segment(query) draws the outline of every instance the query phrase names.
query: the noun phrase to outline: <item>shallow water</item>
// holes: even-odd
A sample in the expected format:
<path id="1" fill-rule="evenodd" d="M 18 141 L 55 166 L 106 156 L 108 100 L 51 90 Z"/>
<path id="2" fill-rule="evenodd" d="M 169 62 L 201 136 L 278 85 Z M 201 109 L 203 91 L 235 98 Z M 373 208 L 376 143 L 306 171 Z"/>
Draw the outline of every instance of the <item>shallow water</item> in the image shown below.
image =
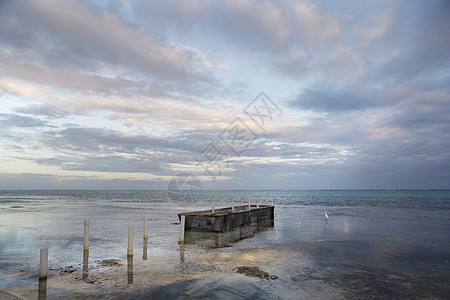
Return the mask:
<path id="1" fill-rule="evenodd" d="M 0 289 L 16 292 L 26 298 L 36 298 L 38 285 L 39 248 L 49 247 L 49 273 L 46 297 L 53 298 L 70 295 L 82 298 L 87 294 L 93 297 L 114 299 L 126 297 L 143 298 L 261 298 L 273 299 L 312 298 L 322 299 L 339 298 L 447 298 L 450 291 L 449 259 L 450 255 L 450 192 L 446 191 L 206 191 L 187 207 L 178 207 L 169 201 L 165 191 L 1 191 L 0 199 Z M 189 210 L 249 203 L 256 204 L 276 204 L 274 227 L 248 228 L 243 233 L 188 239 L 185 245 L 178 245 L 179 231 L 177 213 Z M 81 280 L 83 253 L 83 222 L 90 218 L 90 242 L 88 280 Z M 275 281 L 248 277 L 236 273 L 236 268 L 245 265 L 258 267 L 279 277 Z M 134 256 L 132 261 L 127 260 L 127 235 L 129 225 L 135 226 Z M 106 259 L 118 259 L 122 266 L 110 267 L 99 267 L 98 262 Z M 144 252 L 143 215 L 149 218 L 149 237 Z M 76 268 L 73 274 L 61 275 L 60 268 Z M 329 216 L 328 223 L 324 217 L 325 207 Z"/>

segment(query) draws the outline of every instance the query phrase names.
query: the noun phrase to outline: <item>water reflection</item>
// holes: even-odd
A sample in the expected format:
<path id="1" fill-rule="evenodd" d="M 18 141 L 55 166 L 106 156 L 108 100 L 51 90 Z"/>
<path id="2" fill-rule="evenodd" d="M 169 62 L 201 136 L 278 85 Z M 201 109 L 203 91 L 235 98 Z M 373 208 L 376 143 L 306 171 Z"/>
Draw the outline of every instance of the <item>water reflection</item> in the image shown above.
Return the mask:
<path id="1" fill-rule="evenodd" d="M 89 267 L 88 269 L 89 259 L 89 251 L 88 249 L 83 251 L 83 264 L 82 275 L 82 279 L 85 281 L 87 281 L 88 277 L 88 273 Z"/>
<path id="2" fill-rule="evenodd" d="M 194 244 L 209 248 L 214 248 L 229 247 L 234 243 L 247 238 L 253 237 L 255 233 L 266 230 L 274 226 L 274 220 L 262 220 L 256 223 L 242 226 L 228 231 L 222 232 L 196 231 L 194 230 L 186 231 L 184 244 Z M 181 247 L 180 249 L 180 260 L 181 258 Z"/>
<path id="3" fill-rule="evenodd" d="M 46 299 L 47 289 L 47 279 L 45 278 L 41 278 L 39 279 L 38 292 L 38 300 L 44 300 Z"/>
<path id="4" fill-rule="evenodd" d="M 184 264 L 185 262 L 185 253 L 184 244 L 180 244 L 180 264 Z"/>
<path id="5" fill-rule="evenodd" d="M 324 226 L 323 234 L 326 235 L 327 234 L 328 224 L 329 226 L 328 221 L 328 220 L 327 220 Z"/>
<path id="6" fill-rule="evenodd" d="M 127 270 L 128 284 L 133 284 L 133 256 L 127 256 Z"/>
<path id="7" fill-rule="evenodd" d="M 148 244 L 148 238 L 144 237 L 143 242 L 143 260 L 147 260 Z"/>

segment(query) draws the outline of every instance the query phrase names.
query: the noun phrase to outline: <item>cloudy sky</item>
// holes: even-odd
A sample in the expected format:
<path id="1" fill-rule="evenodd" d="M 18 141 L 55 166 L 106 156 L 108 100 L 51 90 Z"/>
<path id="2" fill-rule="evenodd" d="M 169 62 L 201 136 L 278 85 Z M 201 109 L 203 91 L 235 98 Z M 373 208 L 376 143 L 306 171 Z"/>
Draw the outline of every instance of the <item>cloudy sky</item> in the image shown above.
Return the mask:
<path id="1" fill-rule="evenodd" d="M 193 0 L 117 1 L 7 0 L 0 3 L 0 189 L 166 189 L 170 180 L 178 174 L 193 174 L 206 189 L 420 189 L 450 188 L 450 1 L 317 1 Z"/>

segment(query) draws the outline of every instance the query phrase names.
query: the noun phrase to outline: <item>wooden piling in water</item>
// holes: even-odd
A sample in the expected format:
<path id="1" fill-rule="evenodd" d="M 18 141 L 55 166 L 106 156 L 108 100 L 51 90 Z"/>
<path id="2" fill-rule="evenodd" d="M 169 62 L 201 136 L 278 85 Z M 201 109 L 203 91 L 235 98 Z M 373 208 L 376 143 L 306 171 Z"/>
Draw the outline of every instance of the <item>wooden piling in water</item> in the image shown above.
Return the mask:
<path id="1" fill-rule="evenodd" d="M 39 279 L 45 279 L 47 278 L 48 262 L 48 248 L 42 248 L 44 249 L 40 249 L 40 262 L 39 275 Z"/>
<path id="2" fill-rule="evenodd" d="M 129 226 L 128 235 L 128 245 L 127 256 L 133 256 L 133 248 L 134 230 L 134 226 Z"/>
<path id="3" fill-rule="evenodd" d="M 90 221 L 88 220 L 84 220 L 84 251 L 89 250 L 89 227 Z"/>
<path id="4" fill-rule="evenodd" d="M 185 215 L 181 215 L 180 220 L 180 243 L 184 243 L 185 224 Z"/>

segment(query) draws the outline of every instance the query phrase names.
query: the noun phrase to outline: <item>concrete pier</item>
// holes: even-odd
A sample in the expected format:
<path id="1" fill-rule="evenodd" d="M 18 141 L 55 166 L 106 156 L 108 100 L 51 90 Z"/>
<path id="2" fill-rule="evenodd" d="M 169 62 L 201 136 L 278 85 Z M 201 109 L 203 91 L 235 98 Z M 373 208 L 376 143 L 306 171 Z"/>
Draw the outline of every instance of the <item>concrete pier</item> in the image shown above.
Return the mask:
<path id="1" fill-rule="evenodd" d="M 274 219 L 274 205 L 249 205 L 236 206 L 224 208 L 200 211 L 179 213 L 179 220 L 183 215 L 185 219 L 185 231 L 193 230 L 219 232 L 223 232 L 238 227 L 251 224 L 255 224 L 261 221 Z"/>

